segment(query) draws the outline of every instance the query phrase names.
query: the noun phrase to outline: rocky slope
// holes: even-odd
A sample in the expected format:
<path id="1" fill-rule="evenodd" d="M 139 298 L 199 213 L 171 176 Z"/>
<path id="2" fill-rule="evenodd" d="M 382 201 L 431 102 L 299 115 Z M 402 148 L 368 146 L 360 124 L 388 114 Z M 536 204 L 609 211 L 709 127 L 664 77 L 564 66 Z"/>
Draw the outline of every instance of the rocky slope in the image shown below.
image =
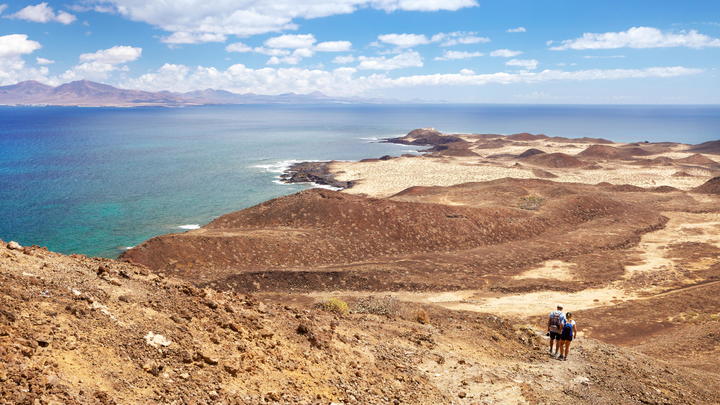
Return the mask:
<path id="1" fill-rule="evenodd" d="M 0 403 L 24 404 L 43 403 L 91 404 L 196 403 L 218 404 L 297 403 L 410 403 L 417 404 L 456 403 L 547 403 L 561 401 L 592 404 L 717 403 L 718 380 L 711 375 L 657 361 L 649 357 L 590 340 L 576 342 L 574 356 L 566 363 L 548 359 L 542 339 L 525 326 L 493 316 L 389 301 L 351 303 L 352 313 L 332 313 L 305 302 L 290 303 L 290 295 L 266 303 L 251 296 L 198 288 L 186 282 L 156 274 L 143 267 L 111 260 L 58 255 L 38 247 L 0 246 Z"/>

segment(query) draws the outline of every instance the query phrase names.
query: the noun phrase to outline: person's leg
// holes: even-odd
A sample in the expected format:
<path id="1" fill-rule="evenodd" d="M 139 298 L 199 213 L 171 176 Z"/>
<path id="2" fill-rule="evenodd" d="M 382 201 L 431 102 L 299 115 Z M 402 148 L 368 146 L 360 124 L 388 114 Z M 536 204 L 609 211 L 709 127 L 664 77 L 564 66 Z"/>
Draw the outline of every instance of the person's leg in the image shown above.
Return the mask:
<path id="1" fill-rule="evenodd" d="M 552 332 L 550 332 L 550 346 L 549 348 L 551 355 L 553 351 L 553 347 L 554 341 Z"/>
<path id="2" fill-rule="evenodd" d="M 565 340 L 564 354 L 564 358 L 567 359 L 571 342 L 570 340 L 566 341 Z"/>
<path id="3" fill-rule="evenodd" d="M 565 355 L 565 347 L 566 341 L 564 340 L 560 340 L 560 358 L 562 359 Z"/>

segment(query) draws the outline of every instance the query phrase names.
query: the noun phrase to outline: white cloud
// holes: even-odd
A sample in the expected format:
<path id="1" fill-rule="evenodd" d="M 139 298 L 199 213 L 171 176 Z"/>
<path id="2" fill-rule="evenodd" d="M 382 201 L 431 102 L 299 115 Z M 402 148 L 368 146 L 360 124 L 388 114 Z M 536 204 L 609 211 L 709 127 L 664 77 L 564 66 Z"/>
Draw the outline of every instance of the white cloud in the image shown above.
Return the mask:
<path id="1" fill-rule="evenodd" d="M 385 84 L 389 87 L 404 87 L 442 85 L 457 85 L 464 86 L 473 85 L 477 86 L 494 83 L 502 84 L 525 83 L 533 83 L 562 80 L 567 81 L 608 80 L 651 78 L 665 78 L 689 75 L 701 73 L 702 69 L 696 69 L 678 66 L 674 67 L 655 67 L 643 69 L 612 69 L 604 70 L 598 69 L 575 71 L 546 70 L 539 72 L 522 71 L 515 73 L 498 72 L 498 73 L 472 75 L 450 74 L 443 74 L 408 76 L 395 79 L 389 79 Z"/>
<path id="2" fill-rule="evenodd" d="M 0 14 L 1 14 L 6 10 L 8 6 L 5 4 L 0 4 Z"/>
<path id="3" fill-rule="evenodd" d="M 0 58 L 12 58 L 31 53 L 41 48 L 40 43 L 28 39 L 28 36 L 23 34 L 12 34 L 10 35 L 0 36 Z"/>
<path id="4" fill-rule="evenodd" d="M 286 0 L 261 1 L 253 0 L 193 0 L 171 1 L 121 0 L 87 0 L 88 7 L 100 12 L 113 12 L 135 21 L 145 22 L 171 33 L 170 38 L 176 33 L 182 33 L 195 40 L 209 39 L 233 35 L 242 37 L 286 30 L 297 29 L 296 19 L 310 19 L 342 14 L 350 14 L 361 8 L 371 8 L 390 12 L 398 10 L 419 11 L 457 10 L 462 8 L 477 6 L 477 0 L 318 0 L 308 1 Z"/>
<path id="5" fill-rule="evenodd" d="M 41 48 L 41 44 L 35 41 L 28 39 L 28 36 L 23 34 L 12 34 L 8 35 L 0 36 L 0 85 L 4 85 L 13 84 L 25 80 L 38 80 L 47 81 L 47 76 L 48 70 L 46 67 L 34 68 L 28 68 L 25 64 L 23 56 L 30 54 Z"/>
<path id="6" fill-rule="evenodd" d="M 536 69 L 539 63 L 536 59 L 511 59 L 505 63 L 507 66 L 520 67 L 525 69 L 532 70 Z"/>
<path id="7" fill-rule="evenodd" d="M 226 48 L 225 48 L 227 52 L 240 52 L 238 53 L 252 52 L 253 50 L 252 48 L 241 42 L 236 42 L 238 43 L 233 43 L 226 46 Z"/>
<path id="8" fill-rule="evenodd" d="M 370 2 L 371 6 L 389 12 L 398 10 L 415 11 L 437 11 L 444 10 L 455 11 L 462 8 L 478 6 L 477 0 L 375 0 Z"/>
<path id="9" fill-rule="evenodd" d="M 148 73 L 120 84 L 123 87 L 148 90 L 188 91 L 209 88 L 223 89 L 240 93 L 277 94 L 290 92 L 305 93 L 320 91 L 328 95 L 341 96 L 362 95 L 375 90 L 399 87 L 434 86 L 480 86 L 493 83 L 501 84 L 530 83 L 557 81 L 617 80 L 623 79 L 666 78 L 702 73 L 702 70 L 679 66 L 671 67 L 654 67 L 643 69 L 600 69 L 573 71 L 545 70 L 540 72 L 522 71 L 513 73 L 501 72 L 485 74 L 476 74 L 468 69 L 462 69 L 460 73 L 448 74 L 417 75 L 394 78 L 381 74 L 357 76 L 357 69 L 344 67 L 329 71 L 317 69 L 289 68 L 270 68 L 252 69 L 240 64 L 234 65 L 225 70 L 201 66 L 194 68 L 182 65 L 166 64 L 156 72 Z"/>
<path id="10" fill-rule="evenodd" d="M 55 61 L 53 60 L 48 59 L 40 57 L 37 57 L 36 59 L 36 63 L 42 65 L 47 65 L 55 63 Z"/>
<path id="11" fill-rule="evenodd" d="M 425 35 L 417 34 L 386 34 L 378 36 L 378 40 L 383 43 L 393 45 L 399 48 L 409 48 L 414 47 L 419 45 L 423 45 L 431 43 L 430 39 L 428 39 Z"/>
<path id="12" fill-rule="evenodd" d="M 412 51 L 408 52 L 402 53 L 390 58 L 384 56 L 376 57 L 371 57 L 361 56 L 357 59 L 361 62 L 357 65 L 357 69 L 364 70 L 393 70 L 411 67 L 423 67 L 423 60 L 419 53 Z"/>
<path id="13" fill-rule="evenodd" d="M 505 49 L 497 49 L 499 50 L 492 51 L 489 56 L 498 57 L 504 57 L 509 58 L 517 56 L 523 53 L 524 52 Z"/>
<path id="14" fill-rule="evenodd" d="M 322 42 L 317 44 L 314 49 L 319 52 L 343 52 L 350 51 L 352 47 L 352 43 L 348 41 L 328 41 Z"/>
<path id="15" fill-rule="evenodd" d="M 227 38 L 224 34 L 214 33 L 199 33 L 179 31 L 161 39 L 162 42 L 173 45 L 186 44 L 192 44 L 214 42 L 224 42 Z"/>
<path id="16" fill-rule="evenodd" d="M 445 47 L 459 45 L 484 43 L 490 42 L 490 39 L 486 37 L 479 37 L 476 32 L 459 32 L 441 33 L 435 34 L 431 39 L 432 42 L 441 42 L 440 45 Z"/>
<path id="17" fill-rule="evenodd" d="M 304 58 L 312 57 L 314 54 L 314 50 L 307 48 L 301 48 L 293 50 L 293 52 L 286 56 L 281 57 L 277 56 L 272 56 L 267 62 L 268 65 L 289 64 L 293 65 L 297 64 Z"/>
<path id="18" fill-rule="evenodd" d="M 523 33 L 527 31 L 525 27 L 519 26 L 519 27 L 507 29 L 506 32 L 511 33 Z"/>
<path id="19" fill-rule="evenodd" d="M 342 56 L 336 56 L 332 61 L 332 63 L 339 64 L 348 64 L 353 62 L 357 59 L 352 55 L 344 55 Z"/>
<path id="20" fill-rule="evenodd" d="M 36 5 L 28 6 L 9 16 L 9 18 L 21 19 L 28 21 L 41 23 L 54 22 L 59 22 L 68 25 L 76 20 L 75 16 L 64 11 L 61 11 L 56 14 L 52 7 L 48 6 L 47 2 L 43 2 Z"/>
<path id="21" fill-rule="evenodd" d="M 443 33 L 438 33 L 429 38 L 422 34 L 411 34 L 407 33 L 397 34 L 398 33 L 379 35 L 378 42 L 389 44 L 399 48 L 411 48 L 420 45 L 425 45 L 440 42 L 443 47 L 452 46 L 463 44 L 472 44 L 490 42 L 489 38 L 477 36 L 475 32 L 457 32 Z"/>
<path id="22" fill-rule="evenodd" d="M 128 69 L 124 64 L 137 60 L 142 54 L 142 48 L 127 46 L 115 46 L 110 48 L 90 53 L 81 54 L 79 58 L 81 63 L 66 71 L 59 77 L 64 81 L 70 81 L 83 79 L 92 80 L 106 80 L 112 72 L 120 70 L 125 71 Z"/>
<path id="23" fill-rule="evenodd" d="M 580 38 L 562 41 L 560 45 L 549 48 L 553 50 L 559 50 L 614 49 L 627 47 L 634 48 L 690 47 L 698 49 L 708 47 L 720 47 L 720 38 L 713 38 L 693 30 L 677 33 L 666 33 L 656 28 L 648 27 L 632 27 L 626 31 L 601 33 L 585 33 Z"/>
<path id="24" fill-rule="evenodd" d="M 270 48 L 260 47 L 256 47 L 252 49 L 254 52 L 270 56 L 286 56 L 290 55 L 290 51 L 285 49 Z"/>
<path id="25" fill-rule="evenodd" d="M 446 50 L 442 56 L 434 58 L 437 60 L 451 60 L 464 59 L 478 57 L 485 55 L 480 52 L 470 52 L 460 51 Z"/>
<path id="26" fill-rule="evenodd" d="M 306 34 L 292 35 L 288 34 L 270 38 L 263 43 L 268 47 L 273 48 L 289 49 L 308 48 L 312 46 L 316 41 L 315 37 L 311 34 Z"/>
<path id="27" fill-rule="evenodd" d="M 109 64 L 120 64 L 130 62 L 138 59 L 142 53 L 142 48 L 129 46 L 115 46 L 110 48 L 90 53 L 81 54 L 79 59 L 83 62 L 95 62 Z"/>

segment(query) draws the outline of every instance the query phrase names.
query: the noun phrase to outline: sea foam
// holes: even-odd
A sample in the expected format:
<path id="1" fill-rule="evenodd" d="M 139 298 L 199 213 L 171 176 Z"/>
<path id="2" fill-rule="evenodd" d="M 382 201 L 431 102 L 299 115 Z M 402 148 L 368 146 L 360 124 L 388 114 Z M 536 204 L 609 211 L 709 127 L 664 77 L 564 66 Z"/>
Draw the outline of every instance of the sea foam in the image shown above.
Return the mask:
<path id="1" fill-rule="evenodd" d="M 178 226 L 179 229 L 190 230 L 199 229 L 201 225 L 197 224 L 185 224 L 187 225 L 182 225 Z"/>

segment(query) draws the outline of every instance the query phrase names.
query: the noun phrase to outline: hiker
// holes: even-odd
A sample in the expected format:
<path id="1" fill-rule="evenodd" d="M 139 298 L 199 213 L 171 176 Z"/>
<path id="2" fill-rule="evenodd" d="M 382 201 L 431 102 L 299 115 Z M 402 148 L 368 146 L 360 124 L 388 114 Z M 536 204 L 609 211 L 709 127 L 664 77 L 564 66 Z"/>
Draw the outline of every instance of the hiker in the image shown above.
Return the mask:
<path id="1" fill-rule="evenodd" d="M 557 359 L 566 361 L 568 355 L 570 344 L 573 339 L 577 334 L 576 323 L 572 318 L 574 316 L 569 311 L 566 315 L 566 320 L 563 326 L 560 338 L 560 357 Z"/>
<path id="2" fill-rule="evenodd" d="M 549 353 L 554 356 L 557 356 L 560 348 L 560 335 L 562 331 L 562 328 L 565 323 L 565 315 L 562 311 L 563 307 L 562 305 L 557 305 L 557 309 L 549 314 L 548 323 L 548 329 L 550 340 L 550 346 Z M 555 349 L 553 352 L 553 345 L 555 342 Z"/>

